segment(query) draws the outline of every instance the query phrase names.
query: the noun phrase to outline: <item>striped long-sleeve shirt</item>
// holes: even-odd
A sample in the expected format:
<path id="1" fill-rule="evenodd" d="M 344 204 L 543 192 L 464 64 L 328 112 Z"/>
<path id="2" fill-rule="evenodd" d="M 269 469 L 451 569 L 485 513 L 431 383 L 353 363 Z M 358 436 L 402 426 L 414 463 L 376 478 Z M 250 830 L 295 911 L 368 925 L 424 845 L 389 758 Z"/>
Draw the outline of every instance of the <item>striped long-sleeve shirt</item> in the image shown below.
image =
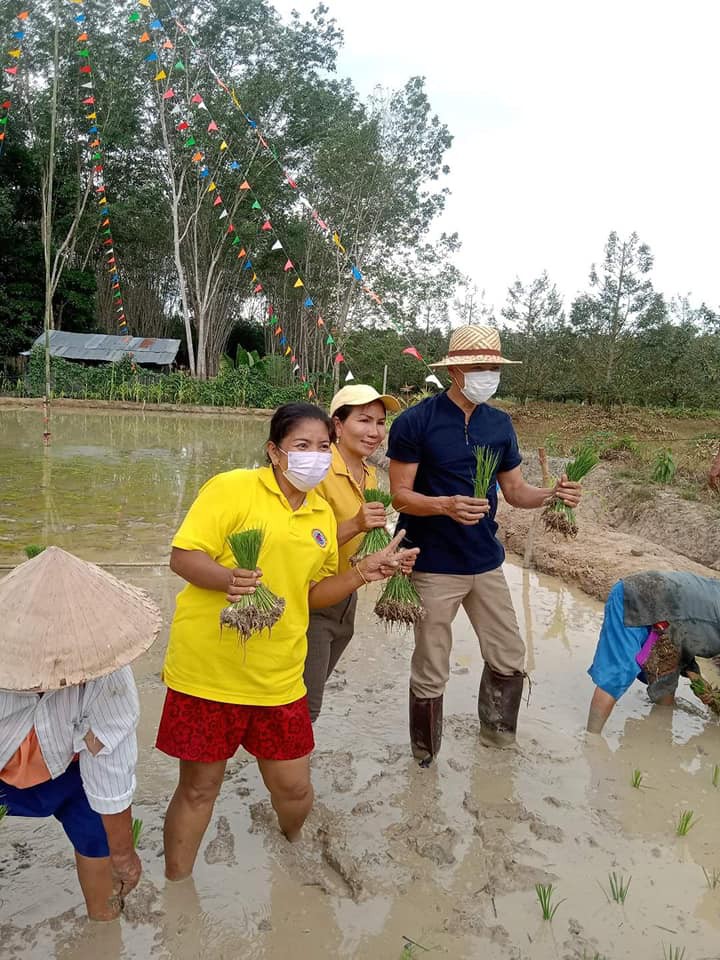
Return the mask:
<path id="1" fill-rule="evenodd" d="M 40 694 L 0 691 L 0 772 L 15 753 L 34 726 L 43 757 L 53 780 L 64 772 L 77 754 L 82 782 L 91 808 L 102 815 L 122 812 L 130 805 L 135 788 L 135 769 L 137 761 L 136 727 L 139 719 L 139 700 L 131 668 L 127 666 L 106 676 L 80 685 Z M 0 773 L 0 804 L 3 786 Z"/>

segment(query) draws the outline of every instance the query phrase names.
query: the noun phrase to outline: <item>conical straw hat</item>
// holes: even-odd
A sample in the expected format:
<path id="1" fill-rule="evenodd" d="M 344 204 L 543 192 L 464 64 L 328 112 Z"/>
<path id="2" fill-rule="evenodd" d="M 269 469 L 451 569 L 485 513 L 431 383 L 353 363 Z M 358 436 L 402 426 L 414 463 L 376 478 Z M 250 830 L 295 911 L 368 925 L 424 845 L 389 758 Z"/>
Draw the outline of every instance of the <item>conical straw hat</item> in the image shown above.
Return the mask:
<path id="1" fill-rule="evenodd" d="M 18 566 L 0 582 L 0 689 L 20 691 L 60 689 L 103 676 L 129 663 L 148 649 L 157 637 L 161 624 L 161 612 L 143 591 L 120 581 L 96 565 L 81 560 L 60 548 L 51 546 L 35 557 Z"/>

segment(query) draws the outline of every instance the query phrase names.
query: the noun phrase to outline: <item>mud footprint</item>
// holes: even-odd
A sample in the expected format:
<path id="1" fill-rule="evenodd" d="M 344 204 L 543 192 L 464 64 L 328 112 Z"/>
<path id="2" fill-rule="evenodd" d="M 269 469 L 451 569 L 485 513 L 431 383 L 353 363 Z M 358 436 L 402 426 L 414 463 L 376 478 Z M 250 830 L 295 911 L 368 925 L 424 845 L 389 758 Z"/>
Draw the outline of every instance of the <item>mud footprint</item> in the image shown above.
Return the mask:
<path id="1" fill-rule="evenodd" d="M 228 821 L 226 817 L 221 815 L 218 818 L 216 826 L 217 830 L 216 836 L 208 843 L 204 853 L 204 858 L 207 864 L 225 863 L 233 866 L 236 862 L 234 852 L 234 847 L 235 841 Z"/>

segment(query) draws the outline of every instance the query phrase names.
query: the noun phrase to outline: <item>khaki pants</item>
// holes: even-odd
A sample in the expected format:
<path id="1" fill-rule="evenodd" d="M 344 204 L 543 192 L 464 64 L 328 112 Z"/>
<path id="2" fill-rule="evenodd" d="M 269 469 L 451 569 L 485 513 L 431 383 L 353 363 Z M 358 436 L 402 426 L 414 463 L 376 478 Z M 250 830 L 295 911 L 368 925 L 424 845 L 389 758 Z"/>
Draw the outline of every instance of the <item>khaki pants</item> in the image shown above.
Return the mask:
<path id="1" fill-rule="evenodd" d="M 416 697 L 426 699 L 443 695 L 449 676 L 452 641 L 452 624 L 461 603 L 479 640 L 482 657 L 491 668 L 501 675 L 511 675 L 524 670 L 525 652 L 508 586 L 501 568 L 473 576 L 416 572 L 411 576 L 426 609 L 426 616 L 415 625 L 415 648 L 411 662 L 410 688 Z"/>
<path id="2" fill-rule="evenodd" d="M 350 597 L 332 606 L 311 611 L 307 635 L 308 648 L 306 658 L 304 673 L 310 715 L 312 723 L 319 717 L 322 707 L 325 684 L 353 636 L 358 593 L 353 593 Z"/>

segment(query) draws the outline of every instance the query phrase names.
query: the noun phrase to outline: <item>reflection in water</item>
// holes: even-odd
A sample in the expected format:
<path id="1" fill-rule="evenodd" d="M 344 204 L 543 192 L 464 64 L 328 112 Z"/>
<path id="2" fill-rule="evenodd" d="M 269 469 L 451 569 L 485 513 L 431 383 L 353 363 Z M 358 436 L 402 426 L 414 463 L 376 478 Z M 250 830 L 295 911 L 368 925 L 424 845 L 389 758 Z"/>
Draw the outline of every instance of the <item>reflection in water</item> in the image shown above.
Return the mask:
<path id="1" fill-rule="evenodd" d="M 38 414 L 34 411 L 0 411 L 0 460 L 4 465 L 0 481 L 0 563 L 21 560 L 23 548 L 30 543 L 55 543 L 91 560 L 111 559 L 130 561 L 161 560 L 167 556 L 169 542 L 182 517 L 201 485 L 217 472 L 238 467 L 250 467 L 261 461 L 268 428 L 267 418 L 239 417 L 205 417 L 161 414 L 57 412 L 53 420 L 53 445 L 44 449 L 37 428 Z"/>

